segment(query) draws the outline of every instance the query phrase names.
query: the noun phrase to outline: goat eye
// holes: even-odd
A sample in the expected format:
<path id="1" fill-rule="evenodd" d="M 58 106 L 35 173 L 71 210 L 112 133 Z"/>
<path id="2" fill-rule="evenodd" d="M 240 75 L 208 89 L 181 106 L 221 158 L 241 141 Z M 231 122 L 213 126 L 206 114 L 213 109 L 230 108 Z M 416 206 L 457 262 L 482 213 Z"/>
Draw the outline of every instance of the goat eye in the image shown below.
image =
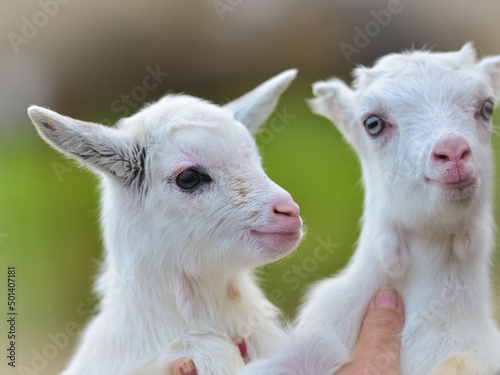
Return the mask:
<path id="1" fill-rule="evenodd" d="M 363 123 L 365 128 L 370 135 L 375 136 L 380 134 L 384 129 L 386 125 L 385 121 L 380 118 L 381 117 L 375 116 L 369 116 Z"/>
<path id="2" fill-rule="evenodd" d="M 491 119 L 494 109 L 494 104 L 491 100 L 487 100 L 483 103 L 480 114 L 483 118 L 487 120 Z"/>
<path id="3" fill-rule="evenodd" d="M 210 176 L 202 173 L 194 168 L 190 168 L 185 170 L 179 174 L 176 178 L 176 184 L 183 190 L 187 191 L 191 191 L 198 187 L 202 182 L 210 182 L 211 180 Z"/>

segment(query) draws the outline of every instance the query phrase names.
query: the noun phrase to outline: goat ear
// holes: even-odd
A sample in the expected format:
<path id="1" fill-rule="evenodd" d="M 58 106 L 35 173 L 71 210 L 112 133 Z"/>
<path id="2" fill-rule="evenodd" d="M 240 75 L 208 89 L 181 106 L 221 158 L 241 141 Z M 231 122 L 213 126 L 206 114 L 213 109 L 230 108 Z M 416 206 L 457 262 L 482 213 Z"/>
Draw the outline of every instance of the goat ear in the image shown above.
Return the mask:
<path id="1" fill-rule="evenodd" d="M 313 112 L 329 119 L 333 122 L 348 141 L 357 149 L 359 149 L 361 138 L 360 130 L 362 127 L 357 125 L 355 109 L 355 95 L 354 91 L 339 79 L 331 79 L 333 80 L 317 82 L 313 85 L 313 92 L 316 98 L 310 100 L 309 103 Z"/>
<path id="2" fill-rule="evenodd" d="M 472 42 L 466 42 L 458 52 L 462 57 L 463 61 L 467 64 L 471 64 L 475 63 L 476 59 L 476 51 Z"/>
<path id="3" fill-rule="evenodd" d="M 36 106 L 31 106 L 28 110 L 29 116 L 41 136 L 57 150 L 78 161 L 89 169 L 107 174 L 119 180 L 127 186 L 142 182 L 144 175 L 144 150 L 134 144 L 134 142 L 115 129 L 109 128 L 102 125 L 76 120 L 59 114 L 50 110 Z"/>
<path id="4" fill-rule="evenodd" d="M 467 42 L 462 46 L 460 50 L 456 51 L 444 52 L 436 52 L 424 51 L 423 53 L 427 55 L 432 59 L 437 62 L 453 69 L 459 69 L 464 67 L 473 66 L 476 62 L 476 52 L 474 46 L 472 42 Z"/>
<path id="5" fill-rule="evenodd" d="M 484 72 L 489 79 L 494 91 L 496 97 L 498 98 L 500 95 L 500 54 L 499 56 L 495 56 L 483 58 L 478 64 L 479 68 Z"/>
<path id="6" fill-rule="evenodd" d="M 259 128 L 270 115 L 276 106 L 281 95 L 286 89 L 297 75 L 297 69 L 290 69 L 270 79 L 239 98 L 223 106 L 226 109 L 233 113 L 234 118 L 238 121 L 242 123 L 247 127 L 251 134 L 255 134 Z"/>

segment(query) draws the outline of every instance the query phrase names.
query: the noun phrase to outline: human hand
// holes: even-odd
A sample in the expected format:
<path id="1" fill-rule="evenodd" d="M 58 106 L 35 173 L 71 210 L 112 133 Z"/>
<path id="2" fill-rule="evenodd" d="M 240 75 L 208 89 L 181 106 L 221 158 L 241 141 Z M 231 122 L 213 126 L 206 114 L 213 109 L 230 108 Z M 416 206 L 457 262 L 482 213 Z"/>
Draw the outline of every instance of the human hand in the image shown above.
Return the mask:
<path id="1" fill-rule="evenodd" d="M 400 336 L 404 320 L 403 306 L 400 297 L 392 290 L 386 289 L 378 292 L 369 307 L 364 318 L 353 355 L 353 360 L 341 368 L 335 375 L 400 375 L 399 362 Z M 173 364 L 173 375 L 197 375 L 196 369 L 192 360 L 187 358 L 179 358 Z M 246 364 L 248 361 L 245 342 L 241 339 L 233 340 L 238 347 Z"/>
<path id="2" fill-rule="evenodd" d="M 366 374 L 375 375 L 400 375 L 399 365 L 400 337 L 404 321 L 404 313 L 401 298 L 391 289 L 385 289 L 378 292 L 369 307 L 365 315 L 354 351 L 352 361 L 341 368 L 335 375 L 362 375 Z"/>

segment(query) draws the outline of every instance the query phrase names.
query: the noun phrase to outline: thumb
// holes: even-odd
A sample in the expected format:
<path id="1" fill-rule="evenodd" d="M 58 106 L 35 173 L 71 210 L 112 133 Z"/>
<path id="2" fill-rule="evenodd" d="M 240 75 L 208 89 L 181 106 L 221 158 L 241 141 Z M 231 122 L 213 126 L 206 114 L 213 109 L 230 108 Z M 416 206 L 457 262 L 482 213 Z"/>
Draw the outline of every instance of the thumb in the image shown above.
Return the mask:
<path id="1" fill-rule="evenodd" d="M 402 301 L 395 291 L 391 289 L 385 289 L 378 292 L 368 309 L 361 327 L 357 343 L 353 355 L 353 360 L 338 372 L 337 375 L 362 374 L 400 375 L 399 364 L 400 337 L 404 321 L 404 315 Z"/>

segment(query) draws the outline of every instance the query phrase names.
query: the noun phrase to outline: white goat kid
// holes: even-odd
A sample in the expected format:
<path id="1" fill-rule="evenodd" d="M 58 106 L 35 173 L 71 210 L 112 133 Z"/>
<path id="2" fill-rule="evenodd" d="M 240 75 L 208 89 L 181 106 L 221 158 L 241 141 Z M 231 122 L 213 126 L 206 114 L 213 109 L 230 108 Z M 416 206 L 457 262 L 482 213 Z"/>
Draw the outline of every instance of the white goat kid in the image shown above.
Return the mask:
<path id="1" fill-rule="evenodd" d="M 384 56 L 371 68 L 356 68 L 353 89 L 336 79 L 314 84 L 315 99 L 311 102 L 314 111 L 332 120 L 359 155 L 362 167 L 365 196 L 362 230 L 356 252 L 347 268 L 337 276 L 319 283 L 308 297 L 287 345 L 274 356 L 251 364 L 243 370 L 243 374 L 332 374 L 349 361 L 365 311 L 377 290 L 384 287 L 394 287 L 404 299 L 405 317 L 400 362 L 402 375 L 454 374 L 481 375 L 492 374 L 500 369 L 500 334 L 491 315 L 489 270 L 494 228 L 492 209 L 493 181 L 492 153 L 490 144 L 491 120 L 496 95 L 500 93 L 500 56 L 476 61 L 473 46 L 467 43 L 459 52 L 435 53 L 420 51 Z M 383 375 L 385 358 L 381 358 L 377 372 Z"/>
<path id="2" fill-rule="evenodd" d="M 243 364 L 239 350 L 231 341 L 231 337 L 242 337 L 246 342 L 249 358 L 257 358 L 275 350 L 283 335 L 278 319 L 278 311 L 264 296 L 253 277 L 253 268 L 279 259 L 291 252 L 298 244 L 302 235 L 299 208 L 288 193 L 269 179 L 263 170 L 257 148 L 252 136 L 276 106 L 280 96 L 297 74 L 294 69 L 280 74 L 223 108 L 186 95 L 168 95 L 132 116 L 121 120 L 115 129 L 76 120 L 33 105 L 28 112 L 40 135 L 51 145 L 100 175 L 102 186 L 102 226 L 105 248 L 105 261 L 95 289 L 101 298 L 98 314 L 87 327 L 73 360 L 63 374 L 165 374 L 176 358 L 185 357 L 193 358 L 199 374 L 235 374 Z"/>

